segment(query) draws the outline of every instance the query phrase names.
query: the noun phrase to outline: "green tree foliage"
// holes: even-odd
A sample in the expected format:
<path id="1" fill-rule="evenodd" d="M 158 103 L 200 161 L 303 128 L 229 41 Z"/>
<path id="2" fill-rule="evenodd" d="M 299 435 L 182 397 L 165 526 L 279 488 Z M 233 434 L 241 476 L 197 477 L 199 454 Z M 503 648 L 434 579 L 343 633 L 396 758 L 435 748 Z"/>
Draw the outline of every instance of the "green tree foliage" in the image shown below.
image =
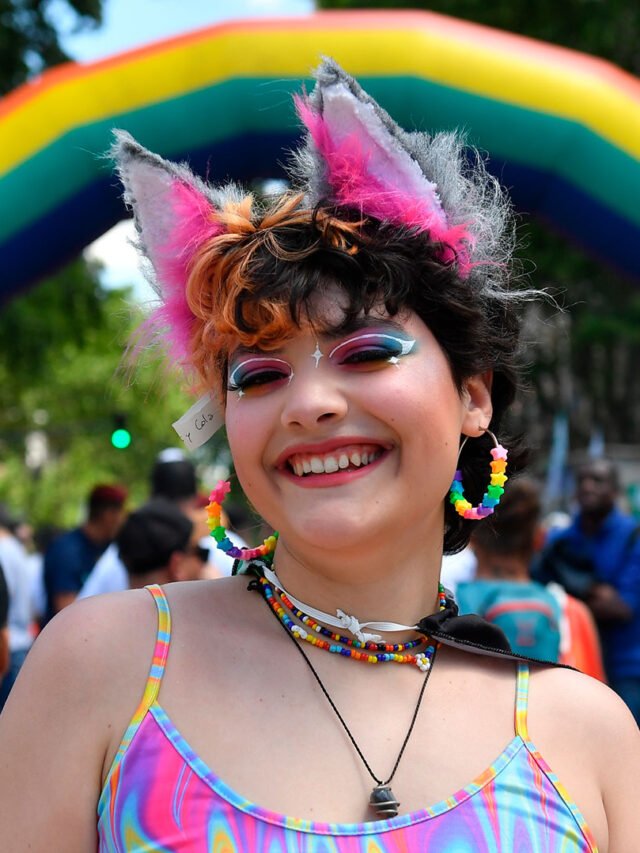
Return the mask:
<path id="1" fill-rule="evenodd" d="M 603 57 L 636 74 L 640 74 L 640 4 L 635 0 L 566 0 L 561 3 L 543 0 L 534 3 L 529 0 L 494 0 L 490 3 L 479 0 L 430 0 L 423 2 L 408 0 L 317 0 L 318 8 L 357 8 L 426 9 L 573 48 Z"/>
<path id="2" fill-rule="evenodd" d="M 0 95 L 11 90 L 37 72 L 70 59 L 61 46 L 56 28 L 53 22 L 51 11 L 54 6 L 53 0 L 0 0 Z M 76 29 L 100 25 L 102 18 L 102 0 L 66 0 L 66 12 L 75 19 Z"/>
<path id="3" fill-rule="evenodd" d="M 148 478 L 155 456 L 162 448 L 181 444 L 171 426 L 193 401 L 179 390 L 179 383 L 165 377 L 154 358 L 135 370 L 135 375 L 129 377 L 122 361 L 126 343 L 143 317 L 128 299 L 126 291 L 106 291 L 101 288 L 96 271 L 80 259 L 64 271 L 8 305 L 0 315 L 0 499 L 38 523 L 74 524 L 90 488 L 98 482 L 121 482 L 130 488 L 134 504 L 147 496 Z M 125 414 L 132 437 L 131 446 L 124 451 L 112 447 L 110 439 L 117 412 Z M 45 463 L 29 469 L 26 460 L 34 432 L 46 437 L 47 457 Z"/>

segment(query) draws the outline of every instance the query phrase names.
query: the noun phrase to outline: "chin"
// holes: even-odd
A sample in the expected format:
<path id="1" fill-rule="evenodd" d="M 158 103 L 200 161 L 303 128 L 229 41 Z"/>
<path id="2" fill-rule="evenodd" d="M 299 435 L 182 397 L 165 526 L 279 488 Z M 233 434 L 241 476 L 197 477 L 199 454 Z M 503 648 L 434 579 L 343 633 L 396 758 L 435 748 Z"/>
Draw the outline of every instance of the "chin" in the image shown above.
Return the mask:
<path id="1" fill-rule="evenodd" d="M 321 517 L 315 516 L 307 520 L 297 520 L 289 519 L 288 527 L 289 531 L 289 538 L 299 544 L 300 548 L 311 548 L 326 551 L 348 551 L 354 548 L 365 546 L 376 535 L 375 530 L 380 531 L 380 524 L 362 526 L 344 517 L 332 518 L 330 513 L 322 513 Z"/>

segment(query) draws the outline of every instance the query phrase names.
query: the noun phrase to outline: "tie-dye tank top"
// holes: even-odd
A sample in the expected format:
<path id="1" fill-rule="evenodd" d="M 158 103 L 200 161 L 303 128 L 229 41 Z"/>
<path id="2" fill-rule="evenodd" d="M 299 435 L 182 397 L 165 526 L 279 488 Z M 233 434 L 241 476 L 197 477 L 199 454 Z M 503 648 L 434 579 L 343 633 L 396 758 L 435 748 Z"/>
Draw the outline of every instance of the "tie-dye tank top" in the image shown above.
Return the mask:
<path id="1" fill-rule="evenodd" d="M 249 802 L 218 777 L 189 746 L 157 700 L 170 644 L 171 622 L 167 600 L 159 586 L 149 587 L 157 605 L 160 620 L 156 647 L 143 699 L 125 734 L 107 778 L 98 806 L 99 853 L 300 853 L 416 853 L 429 850 L 450 853 L 597 853 L 595 841 L 576 805 L 536 749 L 527 732 L 528 664 L 518 663 L 514 738 L 494 762 L 476 779 L 450 797 L 414 813 L 360 824 L 324 823 L 281 815 Z"/>

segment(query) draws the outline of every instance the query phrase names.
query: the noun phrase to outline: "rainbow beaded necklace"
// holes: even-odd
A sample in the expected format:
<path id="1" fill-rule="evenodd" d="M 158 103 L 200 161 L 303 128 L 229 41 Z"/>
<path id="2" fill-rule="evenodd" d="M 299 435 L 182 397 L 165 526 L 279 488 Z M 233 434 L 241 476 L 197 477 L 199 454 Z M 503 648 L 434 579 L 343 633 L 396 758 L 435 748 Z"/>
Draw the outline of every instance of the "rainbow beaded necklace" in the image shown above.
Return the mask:
<path id="1" fill-rule="evenodd" d="M 380 652 L 402 652 L 408 650 L 424 643 L 424 637 L 417 638 L 406 643 L 388 644 L 377 642 L 357 640 L 332 632 L 294 605 L 283 590 L 278 590 L 276 594 L 291 612 L 302 622 L 318 633 L 344 645 L 358 649 Z"/>
<path id="2" fill-rule="evenodd" d="M 299 617 L 294 608 L 289 610 L 314 630 L 329 636 L 337 642 L 331 643 L 310 632 L 293 620 L 285 608 L 287 596 L 281 592 L 278 599 L 273 587 L 265 577 L 261 576 L 257 580 L 263 596 L 279 620 L 295 639 L 301 639 L 317 647 L 333 653 L 371 664 L 390 662 L 414 665 L 424 673 L 430 669 L 432 659 L 437 647 L 429 638 L 424 637 L 405 644 L 388 644 L 362 643 L 333 635 L 298 609 Z M 406 648 L 413 648 L 423 643 L 427 644 L 424 652 L 406 654 L 393 650 L 395 646 Z M 446 603 L 444 588 L 439 584 L 439 610 L 445 609 Z"/>

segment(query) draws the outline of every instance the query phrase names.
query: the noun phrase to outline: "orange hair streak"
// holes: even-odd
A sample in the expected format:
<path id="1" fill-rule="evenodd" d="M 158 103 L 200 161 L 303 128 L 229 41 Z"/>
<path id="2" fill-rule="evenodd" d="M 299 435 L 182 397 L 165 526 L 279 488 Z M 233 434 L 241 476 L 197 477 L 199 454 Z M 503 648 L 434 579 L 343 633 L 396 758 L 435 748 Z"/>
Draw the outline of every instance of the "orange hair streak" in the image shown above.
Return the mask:
<path id="1" fill-rule="evenodd" d="M 198 248 L 191 262 L 187 287 L 187 297 L 190 308 L 195 317 L 191 339 L 191 361 L 206 389 L 216 388 L 222 393 L 221 378 L 230 349 L 239 344 L 248 347 L 258 346 L 266 350 L 277 348 L 293 334 L 295 321 L 286 302 L 267 302 L 253 296 L 262 271 L 260 257 L 265 251 L 274 258 L 291 263 L 302 261 L 324 246 L 340 249 L 349 254 L 355 254 L 363 239 L 360 230 L 362 223 L 341 220 L 326 210 L 301 208 L 302 194 L 287 193 L 261 216 L 254 213 L 254 197 L 249 194 L 239 202 L 229 202 L 222 211 L 217 211 L 213 216 L 225 227 L 225 232 L 211 239 Z M 304 226 L 317 231 L 317 239 L 303 250 L 289 251 L 283 243 L 284 229 L 293 226 Z"/>

